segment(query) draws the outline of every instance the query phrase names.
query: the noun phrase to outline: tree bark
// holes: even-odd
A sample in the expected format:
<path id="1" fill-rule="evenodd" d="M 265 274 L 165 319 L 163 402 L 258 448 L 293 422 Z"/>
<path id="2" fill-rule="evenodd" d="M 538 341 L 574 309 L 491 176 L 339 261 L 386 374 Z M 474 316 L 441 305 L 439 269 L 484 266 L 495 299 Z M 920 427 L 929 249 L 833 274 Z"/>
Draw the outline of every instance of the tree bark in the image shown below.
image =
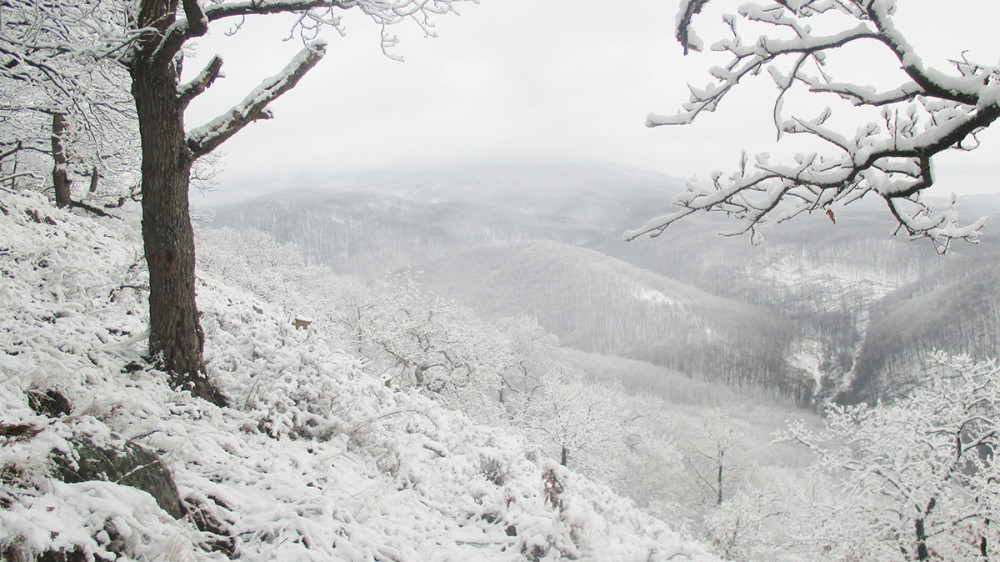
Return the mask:
<path id="1" fill-rule="evenodd" d="M 62 141 L 62 135 L 65 129 L 65 116 L 61 112 L 52 112 L 51 146 L 53 165 L 52 175 L 55 194 L 56 207 L 65 208 L 71 204 L 70 183 L 67 176 L 65 151 Z"/>
<path id="2" fill-rule="evenodd" d="M 140 50 L 130 69 L 142 147 L 141 183 L 142 229 L 146 262 L 149 270 L 150 354 L 172 375 L 172 383 L 189 390 L 195 395 L 221 405 L 227 402 L 207 378 L 203 354 L 204 338 L 195 299 L 195 255 L 193 229 L 190 221 L 188 191 L 193 157 L 185 139 L 183 107 L 177 96 L 178 66 L 172 53 L 163 53 L 155 35 Z M 175 20 L 174 2 L 167 0 L 146 0 L 141 5 L 138 26 L 165 29 Z"/>

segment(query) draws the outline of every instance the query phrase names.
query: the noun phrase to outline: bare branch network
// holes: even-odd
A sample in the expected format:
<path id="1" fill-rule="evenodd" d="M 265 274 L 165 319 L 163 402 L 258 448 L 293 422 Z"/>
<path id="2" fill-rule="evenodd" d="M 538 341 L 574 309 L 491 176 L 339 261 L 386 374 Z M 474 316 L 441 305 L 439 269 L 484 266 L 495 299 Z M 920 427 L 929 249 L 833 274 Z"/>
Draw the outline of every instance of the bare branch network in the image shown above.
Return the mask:
<path id="1" fill-rule="evenodd" d="M 805 135 L 819 140 L 831 150 L 797 155 L 791 163 L 773 163 L 767 154 L 759 154 L 751 161 L 744 152 L 737 171 L 725 178 L 716 173 L 708 185 L 693 180 L 673 202 L 682 208 L 625 234 L 626 240 L 661 234 L 669 225 L 697 211 L 721 212 L 738 220 L 740 225 L 727 235 L 750 234 L 753 243 L 761 239 L 757 228 L 769 219 L 781 222 L 803 213 L 830 209 L 834 203 L 848 204 L 872 193 L 884 199 L 902 231 L 913 237 L 928 237 L 944 252 L 953 240 L 977 241 L 985 219 L 961 226 L 953 207 L 939 214 L 921 201 L 920 194 L 934 183 L 932 157 L 948 149 L 971 150 L 978 146 L 977 134 L 1000 118 L 1000 68 L 956 59 L 950 73 L 927 67 L 894 24 L 895 4 L 894 0 L 777 0 L 765 3 L 741 5 L 738 14 L 722 17 L 731 35 L 715 43 L 710 50 L 728 54 L 727 65 L 709 69 L 713 80 L 705 89 L 689 85 L 691 96 L 677 115 L 649 115 L 647 127 L 691 124 L 700 114 L 713 111 L 742 82 L 766 69 L 778 88 L 772 112 L 779 140 L 786 135 Z M 836 81 L 829 73 L 827 54 L 854 43 L 887 50 L 898 62 L 906 81 L 891 90 L 879 91 L 867 84 Z M 881 120 L 858 127 L 853 135 L 844 134 L 832 123 L 829 105 L 815 117 L 785 116 L 783 102 L 789 90 L 804 86 L 809 94 L 838 96 L 857 107 L 880 109 Z M 708 0 L 684 0 L 677 16 L 676 35 L 685 50 L 700 51 L 703 45 L 692 28 L 692 19 L 708 4 Z M 752 44 L 744 41 L 745 27 L 766 30 Z M 829 34 L 817 34 L 813 29 L 836 29 Z"/>

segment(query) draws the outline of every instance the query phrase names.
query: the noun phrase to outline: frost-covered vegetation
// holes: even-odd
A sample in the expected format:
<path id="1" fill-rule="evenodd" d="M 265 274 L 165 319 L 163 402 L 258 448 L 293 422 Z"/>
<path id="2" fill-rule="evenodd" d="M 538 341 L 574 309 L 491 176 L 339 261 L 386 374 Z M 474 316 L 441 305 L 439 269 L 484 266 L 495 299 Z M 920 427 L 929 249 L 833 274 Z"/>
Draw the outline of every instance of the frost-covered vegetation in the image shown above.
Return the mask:
<path id="1" fill-rule="evenodd" d="M 198 281 L 211 377 L 233 404 L 222 409 L 166 385 L 166 378 L 144 362 L 145 283 L 135 219 L 86 219 L 55 209 L 42 196 L 2 193 L 0 202 L 0 262 L 5 313 L 0 319 L 0 396 L 3 402 L 0 424 L 0 544 L 5 557 L 32 557 L 50 551 L 119 559 L 316 559 L 381 560 L 583 558 L 603 560 L 712 559 L 709 554 L 606 488 L 561 466 L 513 431 L 478 424 L 426 396 L 424 390 L 391 386 L 317 324 L 297 330 L 286 302 L 268 302 L 205 272 Z M 117 482 L 56 477 L 68 471 L 83 471 L 81 440 L 108 451 L 135 445 L 156 454 L 172 475 L 184 515 L 176 520 L 145 492 Z"/>
<path id="2" fill-rule="evenodd" d="M 459 306 L 420 291 L 406 276 L 368 283 L 305 264 L 294 250 L 257 231 L 203 230 L 199 290 L 211 377 L 232 403 L 223 409 L 174 388 L 145 359 L 145 285 L 133 211 L 125 207 L 122 219 L 83 217 L 53 208 L 41 195 L 3 193 L 0 202 L 2 292 L 8 313 L 0 321 L 3 414 L 0 418 L 0 546 L 8 559 L 54 551 L 77 556 L 134 559 L 544 559 L 575 558 L 600 560 L 713 559 L 802 560 L 982 559 L 998 555 L 996 447 L 1000 396 L 994 364 L 942 357 L 921 386 L 900 390 L 893 404 L 846 408 L 789 425 L 776 444 L 768 445 L 790 410 L 758 403 L 752 407 L 734 393 L 636 362 L 564 350 L 529 317 L 487 324 Z M 116 465 L 93 477 L 93 450 L 164 467 L 172 477 L 166 491 L 134 480 Z M 704 546 L 676 534 L 683 528 Z M 638 393 L 642 385 L 660 396 Z"/>
<path id="3" fill-rule="evenodd" d="M 203 230 L 200 239 L 206 269 L 241 280 L 251 271 L 272 281 L 254 290 L 275 294 L 291 310 L 310 310 L 310 326 L 334 331 L 346 347 L 364 358 L 372 374 L 391 387 L 417 390 L 472 417 L 526 435 L 552 460 L 612 485 L 646 511 L 693 532 L 722 557 L 743 560 L 859 559 L 864 560 L 919 559 L 921 552 L 948 552 L 946 559 L 975 559 L 999 545 L 992 504 L 981 497 L 991 494 L 993 466 L 990 454 L 961 462 L 975 477 L 957 479 L 945 427 L 964 428 L 962 451 L 987 454 L 996 440 L 997 394 L 989 384 L 960 399 L 974 410 L 974 421 L 927 398 L 947 395 L 956 379 L 939 373 L 994 373 L 992 365 L 938 356 L 941 367 L 929 370 L 930 393 L 899 392 L 893 405 L 832 410 L 824 421 L 764 400 L 753 405 L 741 392 L 686 377 L 649 364 L 563 349 L 529 317 L 486 323 L 462 307 L 419 290 L 410 274 L 371 282 L 329 275 L 323 268 L 306 266 L 291 250 L 257 231 Z M 926 517 L 922 539 L 912 516 L 881 530 L 887 514 L 913 509 L 915 496 L 923 498 L 925 510 L 935 489 L 940 495 Z M 887 481 L 871 476 L 892 469 L 904 474 L 913 487 L 890 494 Z M 870 448 L 894 451 L 880 457 L 860 451 L 851 458 L 852 436 L 863 431 Z M 789 425 L 774 444 L 775 430 L 785 427 L 787 416 L 806 417 Z M 941 423 L 918 424 L 898 412 Z M 297 292 L 289 288 L 323 288 L 319 293 Z"/>

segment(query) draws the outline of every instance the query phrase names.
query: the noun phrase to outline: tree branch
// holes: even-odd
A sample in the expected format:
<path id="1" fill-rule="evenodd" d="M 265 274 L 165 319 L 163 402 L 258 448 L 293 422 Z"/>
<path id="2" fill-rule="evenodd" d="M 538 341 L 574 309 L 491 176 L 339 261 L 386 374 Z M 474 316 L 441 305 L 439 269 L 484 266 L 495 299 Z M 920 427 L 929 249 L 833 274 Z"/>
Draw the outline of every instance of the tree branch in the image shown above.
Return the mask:
<path id="1" fill-rule="evenodd" d="M 178 89 L 178 98 L 182 106 L 185 107 L 196 97 L 201 94 L 211 86 L 217 78 L 221 76 L 220 72 L 223 62 L 217 54 L 211 60 L 207 66 L 192 80 Z"/>
<path id="2" fill-rule="evenodd" d="M 318 8 L 328 8 L 349 9 L 358 5 L 358 0 L 275 0 L 264 2 L 257 0 L 247 0 L 243 1 L 219 4 L 214 4 L 205 9 L 204 13 L 209 22 L 230 17 L 253 15 L 298 12 L 302 12 Z"/>
<path id="3" fill-rule="evenodd" d="M 694 15 L 700 12 L 703 7 L 707 4 L 709 0 L 687 0 L 681 4 L 675 28 L 675 36 L 678 41 L 683 47 L 684 55 L 688 54 L 690 49 L 697 51 L 701 50 L 700 43 L 692 40 L 690 25 Z"/>
<path id="4" fill-rule="evenodd" d="M 299 52 L 279 74 L 265 80 L 242 101 L 225 114 L 218 117 L 207 124 L 191 131 L 187 136 L 187 143 L 196 158 L 203 156 L 216 148 L 250 123 L 257 120 L 270 118 L 271 114 L 267 109 L 267 105 L 295 86 L 302 77 L 319 62 L 325 53 L 326 44 L 318 41 L 312 43 Z"/>
<path id="5" fill-rule="evenodd" d="M 23 142 L 20 140 L 18 140 L 12 149 L 1 154 L 0 155 L 0 162 L 13 155 L 19 151 L 23 149 Z"/>
<path id="6" fill-rule="evenodd" d="M 779 89 L 772 111 L 779 142 L 785 133 L 811 135 L 836 149 L 832 152 L 797 156 L 794 164 L 772 165 L 763 153 L 749 172 L 743 157 L 738 171 L 723 180 L 718 173 L 709 186 L 693 181 L 673 201 L 681 210 L 652 220 L 640 228 L 624 233 L 627 241 L 643 235 L 657 236 L 671 224 L 698 210 L 725 213 L 743 222 L 735 234 L 750 232 L 752 241 L 760 241 L 757 229 L 776 210 L 779 223 L 804 212 L 828 208 L 834 203 L 849 204 L 872 191 L 889 202 L 890 211 L 908 235 L 931 237 L 941 250 L 953 239 L 976 240 L 984 220 L 960 227 L 953 209 L 935 215 L 918 201 L 918 195 L 934 183 L 932 156 L 949 149 L 973 150 L 977 134 L 1000 119 L 1000 70 L 964 60 L 956 63 L 960 76 L 951 76 L 926 67 L 892 22 L 892 2 L 881 0 L 861 2 L 789 2 L 776 0 L 765 5 L 741 5 L 740 17 L 751 24 L 780 30 L 745 43 L 733 16 L 723 17 L 733 36 L 714 45 L 712 50 L 730 53 L 729 64 L 709 69 L 715 81 L 705 88 L 690 87 L 691 97 L 674 116 L 648 115 L 647 126 L 691 124 L 703 112 L 712 112 L 741 82 L 766 67 Z M 824 65 L 824 54 L 861 39 L 871 39 L 888 48 L 911 80 L 892 90 L 877 92 L 874 87 L 833 81 Z M 857 128 L 853 138 L 837 131 L 840 121 L 824 124 L 833 112 L 828 108 L 814 120 L 781 117 L 782 101 L 797 81 L 807 86 L 809 93 L 834 94 L 860 107 L 882 107 L 883 125 L 874 122 Z M 813 35 L 807 18 L 830 11 L 855 18 L 858 24 L 821 36 Z M 708 0 L 682 1 L 677 20 L 678 40 L 686 45 L 692 42 L 686 34 L 692 18 Z M 794 57 L 787 75 L 773 65 L 785 54 Z M 817 79 L 804 74 L 803 62 L 814 60 L 820 75 Z M 903 212 L 901 201 L 913 203 L 914 207 Z M 795 33 L 788 39 L 787 29 Z"/>
<path id="7" fill-rule="evenodd" d="M 208 29 L 209 19 L 199 4 L 198 0 L 182 0 L 182 4 L 187 22 L 186 37 L 193 37 L 202 36 L 207 33 Z"/>

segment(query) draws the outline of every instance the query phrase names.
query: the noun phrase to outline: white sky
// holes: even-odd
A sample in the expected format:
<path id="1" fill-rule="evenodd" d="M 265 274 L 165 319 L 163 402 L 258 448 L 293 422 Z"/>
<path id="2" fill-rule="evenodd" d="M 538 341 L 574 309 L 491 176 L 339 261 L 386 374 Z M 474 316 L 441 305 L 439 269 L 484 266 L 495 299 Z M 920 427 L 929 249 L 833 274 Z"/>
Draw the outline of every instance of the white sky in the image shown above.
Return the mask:
<path id="1" fill-rule="evenodd" d="M 240 183 L 305 174 L 333 174 L 389 167 L 423 167 L 492 161 L 543 160 L 599 160 L 629 164 L 686 178 L 734 168 L 742 146 L 752 153 L 775 149 L 771 110 L 774 88 L 766 75 L 729 100 L 715 114 L 702 116 L 693 126 L 645 128 L 646 113 L 673 113 L 687 97 L 686 83 L 707 84 L 707 68 L 722 61 L 701 55 L 683 57 L 672 33 L 677 1 L 651 0 L 486 0 L 461 7 L 462 16 L 437 19 L 438 38 L 426 39 L 412 26 L 400 26 L 398 53 L 406 57 L 406 63 L 393 62 L 380 53 L 377 28 L 363 18 L 347 16 L 347 38 L 328 33 L 328 55 L 298 85 L 271 106 L 277 118 L 253 124 L 224 145 L 222 187 L 235 190 Z M 281 42 L 289 27 L 270 18 L 250 22 L 233 38 L 216 31 L 194 48 L 198 59 L 187 61 L 187 73 L 194 73 L 216 51 L 224 55 L 224 75 L 188 112 L 188 127 L 199 125 L 232 105 L 264 78 L 278 72 L 302 45 L 296 40 Z M 945 7 L 933 0 L 901 0 L 899 24 L 928 63 L 941 63 L 968 48 L 971 58 L 991 65 L 1000 61 L 993 28 L 1000 19 L 1000 1 L 954 0 Z M 984 146 L 975 152 L 954 154 L 937 160 L 939 193 L 994 191 L 1000 155 L 1000 134 L 995 129 L 983 136 Z M 866 76 L 887 79 L 886 86 L 894 85 L 892 60 L 859 50 L 845 55 L 846 65 Z M 700 35 L 711 45 L 717 15 L 699 15 Z M 732 12 L 741 2 L 717 1 L 715 5 Z"/>

